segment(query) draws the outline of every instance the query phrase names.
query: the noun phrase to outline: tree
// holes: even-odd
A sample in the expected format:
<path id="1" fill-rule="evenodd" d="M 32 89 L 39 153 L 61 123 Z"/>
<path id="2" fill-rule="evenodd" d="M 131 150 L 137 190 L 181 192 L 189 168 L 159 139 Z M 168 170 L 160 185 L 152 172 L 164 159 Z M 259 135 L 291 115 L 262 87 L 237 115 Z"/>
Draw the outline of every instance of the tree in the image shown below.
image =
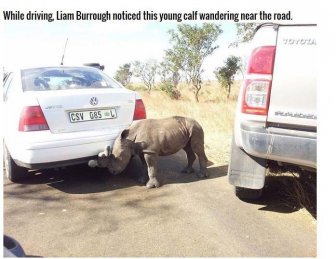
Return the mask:
<path id="1" fill-rule="evenodd" d="M 169 56 L 164 57 L 164 61 L 160 63 L 161 87 L 160 85 L 161 90 L 167 93 L 170 97 L 174 99 L 178 99 L 181 95 L 178 89 L 177 88 L 179 82 L 181 78 L 179 71 L 179 68 L 174 64 L 176 63 L 172 62 Z"/>
<path id="2" fill-rule="evenodd" d="M 123 85 L 126 86 L 127 86 L 131 83 L 130 82 L 132 75 L 131 68 L 131 64 L 129 63 L 127 63 L 119 67 L 115 74 L 114 78 Z"/>
<path id="3" fill-rule="evenodd" d="M 241 43 L 249 42 L 252 38 L 254 34 L 254 32 L 256 28 L 259 24 L 257 23 L 236 23 L 237 34 L 237 38 L 234 42 L 229 45 L 229 47 L 239 47 L 237 46 Z"/>
<path id="4" fill-rule="evenodd" d="M 145 85 L 148 89 L 149 93 L 154 86 L 155 84 L 155 78 L 158 71 L 159 66 L 157 61 L 153 59 L 150 59 L 145 62 L 135 61 L 133 64 L 133 72 L 134 76 L 140 78 L 141 80 Z"/>
<path id="5" fill-rule="evenodd" d="M 221 85 L 222 86 L 226 88 L 227 92 L 227 96 L 229 99 L 232 83 L 233 85 L 234 76 L 240 68 L 241 66 L 241 59 L 235 56 L 231 56 L 227 58 L 223 67 L 216 68 L 218 69 L 214 72 L 217 78 Z"/>
<path id="6" fill-rule="evenodd" d="M 174 84 L 175 88 L 178 84 L 181 78 L 180 72 L 181 62 L 177 59 L 179 58 L 176 54 L 171 51 L 166 51 L 166 55 L 160 65 L 161 69 L 160 73 L 162 77 L 162 81 L 166 81 L 168 80 L 170 81 Z"/>
<path id="7" fill-rule="evenodd" d="M 170 57 L 176 66 L 185 73 L 187 80 L 191 82 L 194 89 L 195 100 L 199 102 L 198 95 L 202 87 L 202 80 L 201 76 L 203 71 L 202 66 L 204 61 L 207 56 L 211 55 L 218 46 L 214 46 L 214 43 L 222 31 L 219 25 L 204 23 L 200 28 L 196 25 L 181 24 L 177 26 L 177 31 L 169 30 L 170 38 L 170 43 L 172 43 L 172 48 L 166 51 L 166 56 Z"/>

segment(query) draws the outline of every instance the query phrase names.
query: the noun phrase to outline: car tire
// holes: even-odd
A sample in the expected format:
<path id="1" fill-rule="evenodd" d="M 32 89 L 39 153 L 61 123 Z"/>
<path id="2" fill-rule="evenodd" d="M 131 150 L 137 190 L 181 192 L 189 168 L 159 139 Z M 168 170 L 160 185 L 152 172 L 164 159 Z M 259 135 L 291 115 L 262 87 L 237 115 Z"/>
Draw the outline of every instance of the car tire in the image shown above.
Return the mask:
<path id="1" fill-rule="evenodd" d="M 18 241 L 11 237 L 6 235 L 4 235 L 4 257 L 26 257 L 25 253 L 22 247 Z"/>
<path id="2" fill-rule="evenodd" d="M 18 166 L 14 161 L 11 156 L 5 144 L 4 145 L 4 150 L 3 148 L 4 158 L 4 164 L 7 178 L 11 181 L 14 182 L 18 182 L 28 176 L 28 171 L 26 168 Z"/>
<path id="3" fill-rule="evenodd" d="M 238 198 L 242 199 L 251 200 L 255 200 L 259 199 L 262 195 L 262 189 L 253 189 L 238 187 L 236 185 L 235 190 L 235 194 Z"/>

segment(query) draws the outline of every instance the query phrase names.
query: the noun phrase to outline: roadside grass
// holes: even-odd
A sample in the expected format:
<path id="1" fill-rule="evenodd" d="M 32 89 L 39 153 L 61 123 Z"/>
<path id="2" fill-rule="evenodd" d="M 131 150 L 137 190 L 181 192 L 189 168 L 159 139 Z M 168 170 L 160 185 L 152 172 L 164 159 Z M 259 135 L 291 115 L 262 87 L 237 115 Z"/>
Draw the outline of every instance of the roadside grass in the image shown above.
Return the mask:
<path id="1" fill-rule="evenodd" d="M 230 156 L 230 149 L 232 133 L 234 122 L 235 111 L 240 84 L 240 82 L 235 82 L 232 88 L 230 98 L 227 98 L 227 92 L 216 82 L 205 82 L 199 96 L 199 104 L 195 101 L 192 86 L 182 85 L 177 89 L 181 92 L 181 98 L 177 100 L 172 99 L 164 92 L 154 88 L 151 92 L 148 92 L 144 86 L 140 84 L 133 84 L 132 89 L 137 90 L 143 98 L 147 113 L 147 118 L 162 118 L 177 115 L 191 117 L 197 120 L 203 127 L 205 134 L 205 151 L 208 159 L 218 165 L 228 165 Z M 281 167 L 271 162 L 271 164 L 268 176 L 273 195 L 275 193 L 284 205 L 294 210 L 305 208 L 312 216 L 316 218 L 316 174 L 304 171 L 297 167 L 291 166 L 287 166 Z"/>

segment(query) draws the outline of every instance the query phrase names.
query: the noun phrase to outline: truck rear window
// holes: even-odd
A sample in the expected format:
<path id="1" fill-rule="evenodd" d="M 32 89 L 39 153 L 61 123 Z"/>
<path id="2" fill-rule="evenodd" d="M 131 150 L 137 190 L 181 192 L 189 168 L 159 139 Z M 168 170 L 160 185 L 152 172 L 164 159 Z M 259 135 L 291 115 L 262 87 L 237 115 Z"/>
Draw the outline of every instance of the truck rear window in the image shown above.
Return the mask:
<path id="1" fill-rule="evenodd" d="M 99 70 L 95 68 L 85 67 L 48 67 L 46 68 L 38 68 L 28 69 L 22 70 L 21 74 L 23 89 L 23 91 L 37 91 L 60 90 L 77 89 L 100 88 L 120 88 L 120 86 L 112 79 Z"/>

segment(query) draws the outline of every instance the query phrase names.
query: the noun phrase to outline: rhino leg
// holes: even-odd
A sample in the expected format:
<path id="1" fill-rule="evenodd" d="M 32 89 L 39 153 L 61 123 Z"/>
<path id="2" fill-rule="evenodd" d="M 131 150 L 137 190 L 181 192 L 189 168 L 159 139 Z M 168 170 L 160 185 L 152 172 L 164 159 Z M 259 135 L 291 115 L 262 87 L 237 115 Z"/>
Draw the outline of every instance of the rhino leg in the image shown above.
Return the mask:
<path id="1" fill-rule="evenodd" d="M 192 168 L 194 162 L 196 158 L 196 156 L 194 152 L 191 147 L 190 142 L 188 142 L 187 146 L 183 148 L 186 153 L 188 162 L 187 166 L 180 172 L 185 173 L 192 173 L 194 172 L 193 167 Z"/>
<path id="2" fill-rule="evenodd" d="M 206 166 L 207 166 L 207 159 L 205 155 L 204 150 L 202 151 L 196 152 L 197 155 L 199 159 L 200 170 L 197 174 L 198 177 L 201 178 L 209 177 L 209 174 L 208 174 Z"/>
<path id="3" fill-rule="evenodd" d="M 203 135 L 197 138 L 194 136 L 192 136 L 191 141 L 191 147 L 193 151 L 197 154 L 199 161 L 200 170 L 197 174 L 198 177 L 200 178 L 204 178 L 209 176 L 208 172 L 207 171 L 207 161 L 208 161 L 204 151 L 204 141 Z"/>
<path id="4" fill-rule="evenodd" d="M 146 184 L 149 179 L 148 176 L 148 170 L 146 161 L 144 157 L 144 154 L 140 154 L 139 156 L 142 163 L 142 164 L 144 171 L 138 178 L 138 182 L 140 182 L 142 184 Z"/>
<path id="5" fill-rule="evenodd" d="M 156 177 L 157 173 L 157 155 L 155 154 L 144 154 L 144 158 L 146 162 L 148 172 L 149 180 L 146 185 L 147 188 L 151 188 L 156 187 L 156 188 L 160 187 L 160 183 L 158 181 Z"/>

